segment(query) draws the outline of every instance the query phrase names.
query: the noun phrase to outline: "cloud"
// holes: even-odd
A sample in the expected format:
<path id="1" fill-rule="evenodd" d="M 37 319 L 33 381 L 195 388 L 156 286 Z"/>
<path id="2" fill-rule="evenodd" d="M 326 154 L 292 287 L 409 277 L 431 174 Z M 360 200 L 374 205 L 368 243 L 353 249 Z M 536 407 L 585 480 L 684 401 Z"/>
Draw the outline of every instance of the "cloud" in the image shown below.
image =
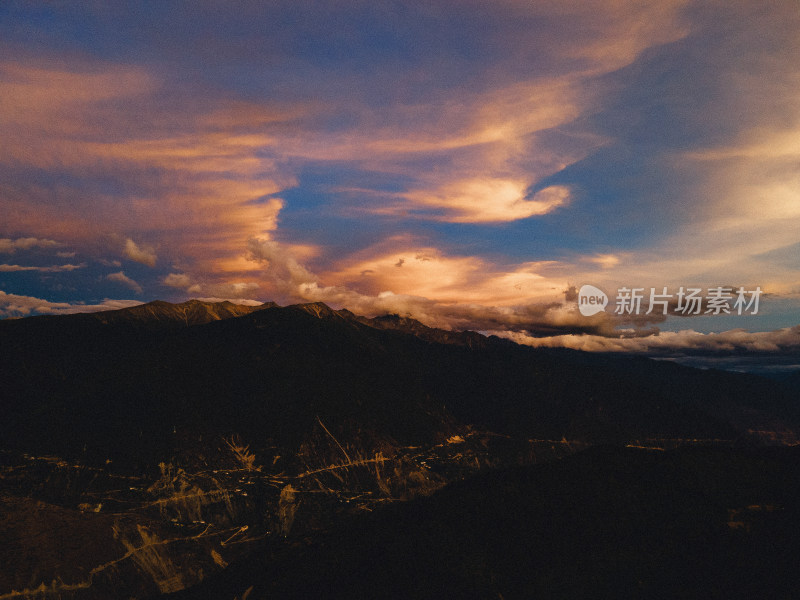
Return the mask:
<path id="1" fill-rule="evenodd" d="M 676 356 L 704 354 L 728 354 L 732 353 L 753 354 L 768 354 L 795 353 L 800 351 L 800 326 L 765 332 L 750 332 L 740 328 L 718 333 L 702 333 L 691 330 L 685 330 L 677 332 L 663 332 L 647 337 L 621 338 L 604 337 L 593 335 L 563 335 L 544 338 L 538 338 L 519 332 L 497 330 L 490 333 L 510 339 L 518 343 L 538 347 L 564 347 L 578 350 L 607 352 L 644 353 L 651 355 Z"/>
<path id="2" fill-rule="evenodd" d="M 201 295 L 209 297 L 223 298 L 231 301 L 247 299 L 249 304 L 253 302 L 260 304 L 254 297 L 261 291 L 261 285 L 254 281 L 220 281 L 196 279 L 185 273 L 169 273 L 162 281 L 163 285 L 183 290 L 187 293 L 196 297 Z"/>
<path id="3" fill-rule="evenodd" d="M 451 255 L 410 236 L 399 235 L 390 237 L 375 245 L 341 259 L 330 269 L 320 274 L 323 280 L 338 282 L 362 293 L 374 295 L 387 291 L 397 294 L 433 298 L 444 303 L 475 303 L 491 305 L 511 305 L 529 302 L 533 299 L 549 301 L 558 300 L 563 282 L 541 274 L 548 269 L 547 263 L 525 263 L 513 265 L 498 265 L 477 256 Z"/>
<path id="4" fill-rule="evenodd" d="M 95 259 L 99 264 L 110 267 L 121 267 L 122 263 L 118 260 L 110 260 L 102 258 Z"/>
<path id="5" fill-rule="evenodd" d="M 616 335 L 627 326 L 635 333 L 652 332 L 657 322 L 585 321 L 563 306 L 559 293 L 569 283 L 591 283 L 606 289 L 735 283 L 786 294 L 800 291 L 800 271 L 790 255 L 773 258 L 797 242 L 799 207 L 798 13 L 791 3 L 777 3 L 766 11 L 747 1 L 697 3 L 680 0 L 565 2 L 558 0 L 488 3 L 466 0 L 455 12 L 452 2 L 416 4 L 399 13 L 378 2 L 245 5 L 238 11 L 191 11 L 194 27 L 165 32 L 163 23 L 182 22 L 190 8 L 170 7 L 137 30 L 136 40 L 118 40 L 118 26 L 131 16 L 126 8 L 53 7 L 54 14 L 93 24 L 93 49 L 86 48 L 70 28 L 48 28 L 38 19 L 0 24 L 4 60 L 0 60 L 0 167 L 0 213 L 13 216 L 13 233 L 32 237 L 0 238 L 0 253 L 47 247 L 54 237 L 95 261 L 124 257 L 155 268 L 151 280 L 196 295 L 252 298 L 265 292 L 293 299 L 320 299 L 370 313 L 415 311 L 426 322 L 447 327 L 504 328 L 536 336 L 567 331 Z M 97 48 L 116 48 L 126 61 L 96 59 Z M 7 264 L 6 271 L 53 269 Z M 292 15 L 293 27 L 265 12 Z M 393 31 L 376 45 L 374 32 Z"/>
<path id="6" fill-rule="evenodd" d="M 25 266 L 5 264 L 0 264 L 0 272 L 18 272 L 27 271 L 50 272 L 68 272 L 80 269 L 85 268 L 87 264 L 83 263 L 78 265 L 69 264 L 49 266 Z"/>
<path id="7" fill-rule="evenodd" d="M 573 203 L 557 225 L 583 243 L 586 231 L 593 231 L 588 251 L 571 262 L 569 280 L 633 286 L 717 285 L 732 280 L 783 294 L 798 289 L 800 278 L 795 264 L 759 258 L 796 243 L 800 219 L 800 198 L 797 162 L 800 157 L 800 112 L 797 93 L 800 74 L 793 56 L 800 51 L 800 13 L 786 3 L 776 3 L 771 11 L 762 11 L 750 2 L 735 1 L 728 3 L 691 3 L 682 14 L 690 33 L 676 43 L 652 48 L 627 67 L 604 78 L 616 87 L 608 89 L 590 120 L 605 143 L 585 159 L 569 166 L 552 180 L 581 191 L 582 201 Z M 579 263 L 594 254 L 617 256 L 615 264 L 597 262 L 603 269 L 598 273 Z"/>
<path id="8" fill-rule="evenodd" d="M 278 292 L 291 295 L 296 293 L 301 287 L 315 283 L 319 279 L 299 263 L 285 247 L 274 241 L 255 238 L 247 240 L 247 248 L 250 259 L 262 265 L 264 269 L 264 274 Z"/>
<path id="9" fill-rule="evenodd" d="M 191 279 L 186 273 L 171 273 L 163 278 L 163 284 L 167 286 L 182 289 L 187 289 L 193 285 Z"/>
<path id="10" fill-rule="evenodd" d="M 213 297 L 200 297 L 196 299 L 205 302 L 211 303 L 226 302 L 230 302 L 234 304 L 248 306 L 259 306 L 264 303 L 258 300 L 246 298 L 241 298 L 229 297 L 225 298 Z"/>
<path id="11" fill-rule="evenodd" d="M 27 238 L 20 238 L 14 239 L 4 238 L 0 238 L 0 253 L 11 254 L 15 253 L 18 250 L 26 250 L 37 247 L 41 248 L 56 247 L 62 245 L 53 240 L 29 237 Z"/>
<path id="12" fill-rule="evenodd" d="M 224 298 L 245 298 L 249 296 L 251 300 L 261 289 L 260 283 L 251 282 L 233 282 L 211 283 L 196 283 L 190 286 L 187 290 L 188 293 L 194 295 L 207 295 Z"/>
<path id="13" fill-rule="evenodd" d="M 569 189 L 563 186 L 550 186 L 539 191 L 528 198 L 527 190 L 529 183 L 524 180 L 513 181 L 486 178 L 457 181 L 437 190 L 407 193 L 403 196 L 414 204 L 442 210 L 440 220 L 457 223 L 487 223 L 512 221 L 546 214 L 566 204 L 569 199 Z"/>
<path id="14" fill-rule="evenodd" d="M 143 302 L 132 300 L 121 300 L 105 299 L 101 304 L 76 304 L 61 302 L 52 302 L 38 298 L 29 296 L 10 294 L 0 290 L 0 317 L 5 318 L 22 317 L 37 314 L 68 314 L 88 312 L 95 312 L 103 310 L 112 310 L 134 306 L 141 304 Z"/>
<path id="15" fill-rule="evenodd" d="M 645 48 L 686 35 L 679 18 L 680 2 L 651 2 L 623 11 L 613 1 L 600 10 L 554 3 L 508 4 L 497 10 L 472 2 L 461 13 L 461 23 L 476 35 L 441 36 L 451 22 L 451 8 L 445 4 L 411 9 L 405 60 L 387 60 L 357 24 L 366 20 L 382 26 L 402 17 L 376 6 L 313 8 L 301 4 L 291 9 L 304 15 L 294 26 L 345 50 L 336 73 L 313 57 L 295 64 L 296 39 L 253 6 L 240 15 L 225 15 L 233 27 L 253 33 L 247 45 L 238 47 L 215 29 L 199 38 L 190 31 L 168 32 L 182 43 L 165 43 L 159 27 L 143 27 L 139 36 L 171 59 L 154 65 L 152 50 L 137 57 L 135 49 L 124 64 L 39 49 L 15 54 L 0 63 L 0 91 L 5 101 L 0 123 L 0 162 L 22 174 L 0 189 L 0 208 L 16 217 L 18 229 L 43 234 L 58 231 L 84 252 L 111 222 L 116 231 L 126 231 L 124 256 L 151 267 L 165 257 L 209 278 L 242 277 L 241 262 L 228 273 L 246 240 L 276 231 L 285 201 L 277 196 L 299 183 L 299 176 L 309 164 L 333 167 L 346 163 L 355 170 L 377 172 L 406 179 L 405 188 L 381 197 L 381 185 L 364 187 L 371 200 L 358 217 L 370 213 L 460 223 L 501 223 L 549 214 L 570 202 L 568 186 L 550 185 L 530 195 L 532 187 L 601 144 L 603 138 L 587 132 L 562 135 L 564 142 L 544 139 L 543 133 L 568 125 L 591 108 L 597 94 L 588 80 L 632 62 Z M 265 75 L 251 78 L 255 89 L 228 89 L 230 69 L 185 69 L 197 78 L 175 78 L 171 68 L 193 62 L 201 55 L 214 62 L 221 55 Z M 262 50 L 273 65 L 283 57 L 296 68 L 263 70 Z M 450 61 L 453 43 L 462 48 L 469 61 Z M 322 185 L 330 205 L 339 199 L 333 185 Z M 349 32 L 345 39 L 331 33 L 330 20 Z M 86 22 L 108 22 L 86 7 Z M 366 56 L 381 67 L 364 70 L 360 62 Z M 95 33 L 113 40 L 118 33 L 105 29 Z M 349 206 L 336 204 L 332 210 L 346 215 Z M 492 50 L 493 62 L 482 60 L 483 50 Z M 159 251 L 139 245 L 147 238 Z M 251 30 L 254 21 L 268 29 Z"/>
<path id="16" fill-rule="evenodd" d="M 123 253 L 126 257 L 134 261 L 152 267 L 156 265 L 157 257 L 153 249 L 148 247 L 141 247 L 135 243 L 132 239 L 129 238 L 124 241 Z"/>
<path id="17" fill-rule="evenodd" d="M 138 294 L 141 294 L 143 291 L 142 287 L 137 282 L 125 275 L 123 271 L 118 272 L 109 274 L 106 277 L 107 280 L 117 282 L 122 284 L 128 287 L 133 290 Z"/>
<path id="18" fill-rule="evenodd" d="M 588 317 L 581 316 L 576 305 L 566 305 L 557 298 L 564 293 L 562 288 L 536 274 L 530 265 L 524 270 L 508 273 L 485 273 L 486 263 L 473 257 L 447 257 L 434 248 L 413 247 L 400 254 L 404 259 L 402 268 L 397 268 L 397 249 L 387 249 L 384 253 L 355 262 L 345 270 L 337 272 L 335 279 L 343 282 L 353 276 L 365 291 L 342 285 L 327 286 L 322 284 L 321 278 L 304 267 L 280 243 L 269 240 L 251 239 L 248 244 L 252 259 L 264 266 L 263 276 L 281 301 L 288 302 L 325 302 L 338 308 L 345 307 L 356 313 L 371 316 L 392 313 L 413 317 L 430 326 L 458 330 L 486 330 L 503 329 L 535 335 L 556 335 L 560 333 L 587 333 L 615 336 L 649 335 L 656 331 L 654 324 L 665 320 L 664 315 L 614 315 L 609 313 Z M 491 305 L 465 301 L 465 295 L 456 292 L 469 287 L 471 281 L 475 282 L 474 298 L 489 301 Z M 550 292 L 550 302 L 530 301 L 522 285 L 528 285 L 528 291 Z M 382 286 L 392 284 L 392 290 Z M 514 298 L 519 304 L 510 304 Z M 497 305 L 504 300 L 505 306 Z"/>
<path id="19" fill-rule="evenodd" d="M 120 242 L 124 257 L 154 267 L 160 254 L 189 261 L 198 269 L 213 272 L 219 270 L 218 263 L 237 255 L 246 238 L 275 230 L 283 201 L 273 195 L 296 182 L 291 169 L 279 169 L 274 158 L 263 152 L 277 143 L 267 130 L 298 111 L 238 100 L 225 93 L 213 94 L 177 84 L 162 72 L 150 71 L 145 65 L 122 66 L 85 57 L 28 56 L 0 61 L 0 94 L 4 99 L 4 110 L 0 117 L 0 163 L 13 175 L 0 184 L 0 211 L 14 216 L 14 227 L 43 239 L 55 234 L 97 259 L 98 240 L 111 235 L 109 229 L 127 232 Z M 18 246 L 15 240 L 2 239 L 0 251 L 9 252 Z"/>
<path id="20" fill-rule="evenodd" d="M 620 257 L 616 255 L 612 254 L 598 254 L 593 256 L 587 257 L 585 260 L 598 265 L 604 269 L 609 269 L 617 266 L 620 262 Z"/>
<path id="21" fill-rule="evenodd" d="M 297 301 L 324 302 L 337 307 L 345 307 L 358 314 L 373 316 L 384 314 L 397 314 L 414 318 L 431 327 L 456 330 L 492 331 L 497 330 L 526 332 L 525 335 L 550 336 L 568 333 L 584 333 L 608 336 L 641 336 L 650 335 L 658 331 L 652 324 L 663 321 L 663 317 L 656 315 L 636 317 L 632 320 L 605 314 L 594 319 L 582 316 L 576 309 L 557 303 L 548 304 L 535 302 L 524 305 L 503 307 L 460 303 L 445 303 L 419 296 L 397 294 L 387 291 L 374 296 L 363 294 L 342 286 L 321 286 L 316 283 L 299 285 L 295 298 Z"/>

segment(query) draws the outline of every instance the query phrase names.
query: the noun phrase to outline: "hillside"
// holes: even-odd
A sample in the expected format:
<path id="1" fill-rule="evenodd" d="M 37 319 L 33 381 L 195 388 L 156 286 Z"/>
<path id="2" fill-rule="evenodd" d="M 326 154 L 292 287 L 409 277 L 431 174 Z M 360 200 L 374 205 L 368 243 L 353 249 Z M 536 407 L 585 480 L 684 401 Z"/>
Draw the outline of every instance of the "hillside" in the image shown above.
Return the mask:
<path id="1" fill-rule="evenodd" d="M 301 540 L 313 544 L 338 527 L 354 528 L 347 544 L 355 545 L 373 527 L 394 531 L 393 514 L 405 502 L 441 491 L 443 498 L 488 496 L 479 502 L 505 502 L 491 495 L 507 489 L 510 503 L 522 504 L 531 490 L 505 479 L 517 471 L 567 457 L 596 445 L 637 446 L 661 450 L 681 446 L 713 447 L 724 454 L 742 448 L 795 443 L 799 421 L 792 391 L 777 382 L 741 374 L 699 370 L 647 359 L 534 349 L 474 333 L 437 330 L 397 314 L 368 318 L 321 304 L 241 306 L 192 301 L 177 305 L 160 302 L 104 313 L 0 321 L 0 362 L 4 415 L 0 423 L 0 507 L 6 515 L 0 528 L 12 543 L 0 552 L 0 597 L 14 589 L 28 592 L 4 597 L 141 598 L 188 589 L 235 564 L 247 565 L 290 550 Z M 302 552 L 297 573 L 305 579 L 317 559 Z M 453 561 L 482 561 L 465 541 Z M 635 455 L 614 453 L 607 469 L 620 470 Z M 441 534 L 461 547 L 464 533 L 454 524 Z M 487 515 L 464 516 L 464 527 Z M 380 526 L 360 520 L 374 512 Z M 275 581 L 282 594 L 289 582 Z M 412 546 L 393 549 L 399 556 Z"/>
<path id="2" fill-rule="evenodd" d="M 432 496 L 391 507 L 384 511 L 342 521 L 326 535 L 288 547 L 265 546 L 259 553 L 190 590 L 168 596 L 175 600 L 215 600 L 221 598 L 383 598 L 558 599 L 581 598 L 717 598 L 794 597 L 800 577 L 793 559 L 800 550 L 800 480 L 797 448 L 730 450 L 691 448 L 660 452 L 598 446 L 559 461 L 491 473 L 453 484 Z"/>

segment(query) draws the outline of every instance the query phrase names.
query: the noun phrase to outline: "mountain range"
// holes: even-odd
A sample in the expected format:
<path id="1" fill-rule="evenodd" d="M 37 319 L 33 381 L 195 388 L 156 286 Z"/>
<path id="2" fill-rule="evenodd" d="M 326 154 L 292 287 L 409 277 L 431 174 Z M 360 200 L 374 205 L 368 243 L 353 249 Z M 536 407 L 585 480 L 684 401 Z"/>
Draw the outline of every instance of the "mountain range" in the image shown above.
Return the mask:
<path id="1" fill-rule="evenodd" d="M 578 439 L 593 443 L 654 438 L 703 438 L 738 439 L 756 436 L 791 436 L 799 419 L 791 393 L 780 384 L 744 374 L 696 370 L 665 362 L 563 351 L 538 350 L 470 332 L 453 332 L 429 328 L 414 320 L 391 315 L 369 319 L 317 303 L 280 307 L 271 303 L 254 307 L 192 301 L 178 305 L 156 302 L 116 311 L 0 322 L 0 374 L 5 392 L 7 415 L 0 430 L 8 442 L 62 454 L 105 453 L 130 461 L 142 453 L 169 453 L 175 434 L 235 433 L 280 439 L 282 444 L 298 444 L 318 416 L 347 437 L 368 435 L 400 443 L 441 440 L 472 424 L 505 435 L 553 439 Z"/>

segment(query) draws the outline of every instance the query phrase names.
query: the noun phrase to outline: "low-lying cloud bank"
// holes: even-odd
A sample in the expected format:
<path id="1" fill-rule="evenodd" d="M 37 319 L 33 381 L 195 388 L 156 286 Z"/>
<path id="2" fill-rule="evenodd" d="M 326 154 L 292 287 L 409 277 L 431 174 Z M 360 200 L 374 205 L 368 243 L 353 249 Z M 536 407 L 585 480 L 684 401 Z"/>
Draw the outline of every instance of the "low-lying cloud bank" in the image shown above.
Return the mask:
<path id="1" fill-rule="evenodd" d="M 126 308 L 142 304 L 140 300 L 120 300 L 106 299 L 98 304 L 76 304 L 64 302 L 51 302 L 47 300 L 29 296 L 10 294 L 0 291 L 0 318 L 15 318 L 46 314 L 67 314 L 93 312 Z"/>
<path id="2" fill-rule="evenodd" d="M 692 330 L 686 330 L 675 332 L 661 332 L 645 337 L 612 338 L 593 335 L 560 335 L 548 337 L 534 337 L 524 333 L 505 330 L 496 330 L 489 333 L 510 339 L 517 343 L 537 347 L 564 347 L 579 350 L 598 352 L 644 353 L 649 355 L 678 356 L 690 354 L 728 353 L 745 354 L 780 354 L 792 352 L 800 352 L 800 325 L 766 332 L 750 332 L 743 329 L 737 329 L 716 333 L 702 333 Z"/>

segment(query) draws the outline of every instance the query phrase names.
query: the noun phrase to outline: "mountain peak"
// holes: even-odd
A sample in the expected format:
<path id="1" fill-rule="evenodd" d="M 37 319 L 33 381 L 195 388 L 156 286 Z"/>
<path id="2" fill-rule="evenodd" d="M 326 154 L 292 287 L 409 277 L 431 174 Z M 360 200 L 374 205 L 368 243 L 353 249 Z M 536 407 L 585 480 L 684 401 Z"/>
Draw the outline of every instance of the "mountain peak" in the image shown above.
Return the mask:
<path id="1" fill-rule="evenodd" d="M 314 302 L 312 303 L 308 303 L 292 305 L 287 308 L 291 308 L 299 310 L 320 318 L 339 316 L 339 314 L 324 303 L 320 302 Z"/>

